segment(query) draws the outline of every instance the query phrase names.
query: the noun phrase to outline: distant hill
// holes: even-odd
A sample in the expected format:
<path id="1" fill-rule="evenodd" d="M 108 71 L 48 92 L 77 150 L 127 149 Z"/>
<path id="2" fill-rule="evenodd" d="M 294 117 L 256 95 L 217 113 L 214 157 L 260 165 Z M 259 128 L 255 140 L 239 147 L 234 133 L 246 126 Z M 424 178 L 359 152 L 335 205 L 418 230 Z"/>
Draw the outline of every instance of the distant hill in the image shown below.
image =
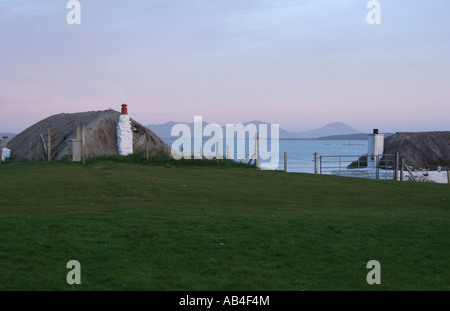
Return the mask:
<path id="1" fill-rule="evenodd" d="M 356 134 L 339 135 L 335 135 L 320 137 L 316 139 L 320 140 L 367 140 L 369 134 L 365 133 L 358 133 Z"/>
<path id="2" fill-rule="evenodd" d="M 175 122 L 172 121 L 162 124 L 145 125 L 148 128 L 158 136 L 163 139 L 168 139 L 172 138 L 171 135 L 171 131 L 174 125 L 181 123 L 186 124 L 188 124 L 189 123 L 183 122 Z M 193 123 L 190 123 L 191 130 L 192 132 L 193 127 Z M 203 123 L 203 127 L 205 125 L 204 121 Z"/>
<path id="3" fill-rule="evenodd" d="M 171 121 L 163 124 L 147 125 L 148 128 L 161 138 L 166 139 L 172 139 L 171 132 L 172 128 L 177 124 L 187 124 L 191 131 L 192 135 L 194 135 L 194 122 L 189 123 L 183 122 L 175 122 Z M 280 128 L 279 130 L 280 138 L 295 138 L 298 136 L 294 133 L 292 133 Z M 244 127 L 250 123 L 254 124 L 258 126 L 261 124 L 268 124 L 270 123 L 259 121 L 252 121 L 248 122 L 243 122 Z M 223 132 L 225 136 L 225 126 L 222 126 Z M 203 128 L 209 123 L 203 122 Z M 270 126 L 268 128 L 270 131 Z"/>
<path id="4" fill-rule="evenodd" d="M 367 140 L 369 134 L 363 133 L 360 133 L 356 134 L 340 135 L 336 135 L 321 137 L 320 137 L 316 139 L 323 140 Z M 385 137 L 385 138 L 390 136 L 394 134 L 392 133 L 384 133 Z"/>
<path id="5" fill-rule="evenodd" d="M 366 135 L 364 139 L 367 139 L 367 134 L 364 134 L 356 130 L 350 126 L 344 123 L 340 122 L 336 122 L 324 126 L 318 129 L 308 131 L 304 132 L 290 132 L 280 127 L 279 131 L 279 135 L 280 139 L 316 139 L 320 137 L 332 136 L 337 135 L 353 135 L 351 134 Z M 193 132 L 193 127 L 194 123 L 179 122 L 175 122 L 171 121 L 163 124 L 147 125 L 147 127 L 160 137 L 164 139 L 168 139 L 175 138 L 171 136 L 171 131 L 174 125 L 181 123 L 186 124 L 190 127 L 192 134 Z M 268 124 L 270 123 L 254 120 L 256 121 L 245 122 L 242 124 L 246 125 L 252 123 L 258 126 L 261 124 Z M 225 135 L 225 128 L 226 127 L 222 126 L 223 131 Z M 208 123 L 203 122 L 203 127 Z M 348 137 L 343 139 L 349 139 Z"/>
<path id="6" fill-rule="evenodd" d="M 299 133 L 297 134 L 305 138 L 316 138 L 330 136 L 341 135 L 360 134 L 362 133 L 358 131 L 347 124 L 340 122 L 336 122 L 329 124 L 317 129 Z"/>

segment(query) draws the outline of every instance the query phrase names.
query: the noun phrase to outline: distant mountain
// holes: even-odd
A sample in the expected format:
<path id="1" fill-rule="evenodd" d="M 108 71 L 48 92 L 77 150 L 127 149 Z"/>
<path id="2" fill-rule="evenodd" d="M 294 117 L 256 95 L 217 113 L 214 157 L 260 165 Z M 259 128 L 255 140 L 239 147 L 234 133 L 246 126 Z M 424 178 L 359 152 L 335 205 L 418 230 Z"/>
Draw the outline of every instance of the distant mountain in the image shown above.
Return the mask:
<path id="1" fill-rule="evenodd" d="M 367 140 L 369 134 L 365 133 L 359 133 L 357 134 L 339 135 L 335 135 L 322 137 L 316 138 L 319 140 Z M 384 136 L 385 138 L 390 136 L 394 134 L 392 133 L 384 133 Z"/>
<path id="2" fill-rule="evenodd" d="M 281 128 L 279 130 L 279 135 L 280 139 L 315 139 L 321 137 L 339 135 L 361 134 L 366 135 L 356 130 L 350 126 L 344 123 L 340 122 L 336 122 L 324 126 L 318 129 L 308 131 L 304 132 L 290 132 Z M 163 124 L 147 125 L 147 127 L 157 135 L 163 139 L 168 139 L 175 138 L 171 136 L 171 131 L 174 125 L 181 123 L 186 124 L 190 127 L 193 136 L 194 122 L 189 123 L 183 122 L 175 122 L 171 121 Z M 266 124 L 270 125 L 269 123 L 255 120 L 256 121 L 245 122 L 242 124 L 246 125 L 250 123 L 254 124 L 258 126 L 261 124 Z M 225 128 L 226 127 L 222 126 L 223 132 L 225 136 Z M 203 122 L 203 127 L 209 123 Z M 270 126 L 267 127 L 270 129 Z"/>
<path id="3" fill-rule="evenodd" d="M 369 134 L 365 133 L 356 133 L 358 134 L 339 135 L 335 135 L 320 137 L 316 139 L 320 140 L 367 140 Z"/>
<path id="4" fill-rule="evenodd" d="M 171 121 L 163 124 L 147 125 L 148 128 L 162 139 L 172 139 L 171 132 L 174 125 L 179 124 L 184 124 L 188 125 L 191 131 L 192 135 L 194 135 L 194 122 L 189 123 L 183 122 L 175 122 Z M 280 127 L 279 132 L 280 138 L 289 138 L 294 139 L 299 137 L 294 133 L 289 132 L 281 128 Z M 268 129 L 270 132 L 270 124 L 266 122 L 260 121 L 251 121 L 249 122 L 244 122 L 243 125 L 245 126 L 249 124 L 254 124 L 258 126 L 258 128 L 260 124 L 268 124 Z M 226 131 L 225 130 L 225 126 L 221 127 L 225 136 Z M 203 122 L 203 128 L 209 123 Z"/>
<path id="5" fill-rule="evenodd" d="M 171 121 L 163 124 L 146 125 L 146 127 L 150 129 L 150 130 L 162 139 L 169 139 L 174 137 L 171 137 L 171 131 L 174 125 L 181 123 L 185 124 L 189 124 L 185 122 L 175 122 Z M 192 128 L 191 126 L 191 130 L 192 132 Z"/>
<path id="6" fill-rule="evenodd" d="M 344 123 L 340 122 L 336 122 L 324 126 L 318 129 L 308 131 L 299 133 L 296 133 L 300 136 L 306 138 L 317 138 L 321 137 L 339 135 L 359 134 L 362 132 L 360 132 L 348 125 Z"/>

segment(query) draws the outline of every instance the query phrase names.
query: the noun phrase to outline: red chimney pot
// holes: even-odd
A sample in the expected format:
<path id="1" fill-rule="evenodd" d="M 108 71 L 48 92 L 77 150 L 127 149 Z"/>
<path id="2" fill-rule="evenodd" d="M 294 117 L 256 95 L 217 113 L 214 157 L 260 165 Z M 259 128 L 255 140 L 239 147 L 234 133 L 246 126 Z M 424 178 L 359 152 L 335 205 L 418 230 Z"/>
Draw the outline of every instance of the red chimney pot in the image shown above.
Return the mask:
<path id="1" fill-rule="evenodd" d="M 127 104 L 122 104 L 121 107 L 122 105 L 121 114 L 123 115 L 127 115 L 128 113 L 127 108 Z"/>

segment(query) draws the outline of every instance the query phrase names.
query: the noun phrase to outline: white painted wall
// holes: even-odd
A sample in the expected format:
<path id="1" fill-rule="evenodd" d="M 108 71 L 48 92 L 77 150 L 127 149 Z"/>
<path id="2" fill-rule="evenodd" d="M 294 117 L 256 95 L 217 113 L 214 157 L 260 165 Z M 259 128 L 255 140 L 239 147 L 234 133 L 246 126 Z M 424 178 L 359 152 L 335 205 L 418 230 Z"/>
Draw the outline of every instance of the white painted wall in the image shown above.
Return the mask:
<path id="1" fill-rule="evenodd" d="M 384 151 L 384 134 L 369 134 L 368 141 L 368 167 L 376 167 L 376 157 L 371 156 L 382 155 Z"/>
<path id="2" fill-rule="evenodd" d="M 2 159 L 0 159 L 4 162 L 6 158 L 10 158 L 11 154 L 11 150 L 7 148 L 2 148 Z"/>
<path id="3" fill-rule="evenodd" d="M 131 129 L 131 123 L 129 115 L 123 115 L 123 114 L 119 116 L 119 122 L 117 128 L 118 145 L 118 149 L 119 155 L 121 155 L 125 156 L 133 153 L 133 133 Z"/>

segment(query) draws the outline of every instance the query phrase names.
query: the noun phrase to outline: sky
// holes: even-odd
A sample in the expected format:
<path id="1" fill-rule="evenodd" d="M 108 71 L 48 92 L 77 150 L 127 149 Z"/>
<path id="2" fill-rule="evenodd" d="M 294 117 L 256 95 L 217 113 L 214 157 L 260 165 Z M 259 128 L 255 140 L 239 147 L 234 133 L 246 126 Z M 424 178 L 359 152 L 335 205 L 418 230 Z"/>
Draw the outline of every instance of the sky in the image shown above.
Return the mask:
<path id="1" fill-rule="evenodd" d="M 68 25 L 66 18 L 69 11 L 66 0 L 0 0 L 0 131 L 18 132 L 53 114 L 112 109 L 119 111 L 122 103 L 128 104 L 130 115 L 141 124 L 157 124 L 172 121 L 192 122 L 195 116 L 202 116 L 204 121 L 222 124 L 258 120 L 279 124 L 282 128 L 293 131 L 311 130 L 333 122 L 344 122 L 363 132 L 371 132 L 374 127 L 383 132 L 449 130 L 450 102 L 450 7 L 447 0 L 381 0 L 381 24 L 367 24 L 367 0 L 81 0 L 81 24 Z"/>

